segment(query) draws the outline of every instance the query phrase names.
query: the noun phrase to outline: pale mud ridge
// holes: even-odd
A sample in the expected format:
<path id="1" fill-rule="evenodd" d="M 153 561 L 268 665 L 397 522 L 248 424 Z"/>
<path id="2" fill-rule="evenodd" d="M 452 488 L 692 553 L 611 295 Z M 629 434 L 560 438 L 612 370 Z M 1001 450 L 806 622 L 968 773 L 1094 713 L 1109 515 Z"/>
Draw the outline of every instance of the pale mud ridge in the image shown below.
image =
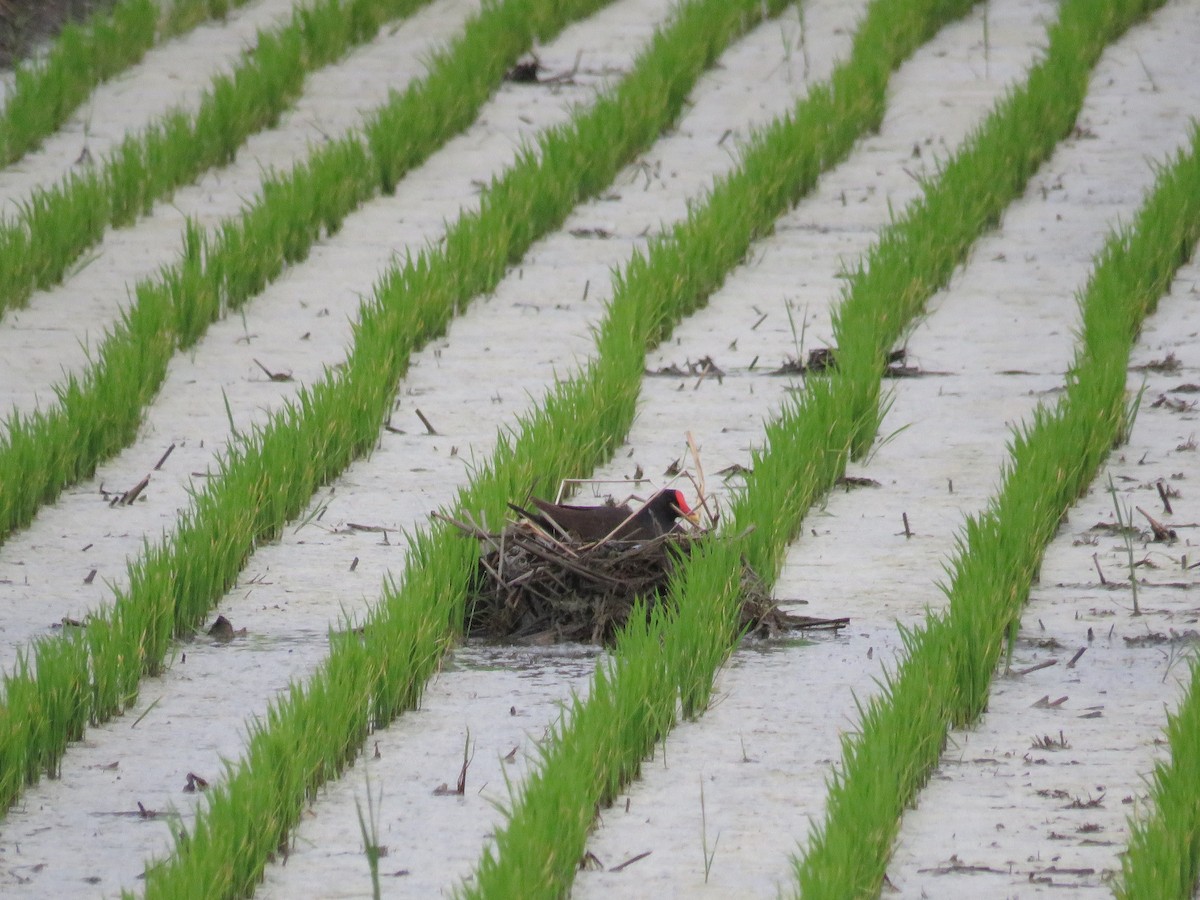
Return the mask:
<path id="1" fill-rule="evenodd" d="M 697 722 L 680 725 L 624 796 L 601 815 L 588 849 L 607 869 L 650 851 L 625 869 L 581 872 L 576 895 L 769 897 L 788 886 L 790 859 L 822 812 L 825 779 L 840 757 L 839 738 L 900 648 L 896 627 L 945 602 L 937 586 L 960 523 L 996 490 L 1009 428 L 1059 388 L 1073 349 L 1078 290 L 1110 226 L 1131 217 L 1159 159 L 1184 139 L 1200 86 L 1188 73 L 1200 26 L 1187 3 L 1173 2 L 1105 53 L 1079 124 L 908 337 L 909 362 L 926 374 L 894 382 L 883 441 L 858 474 L 880 486 L 835 492 L 809 516 L 776 592 L 810 614 L 852 617 L 842 635 L 743 647 L 721 674 L 714 706 Z M 200 795 L 182 793 L 189 771 L 213 780 L 240 755 L 246 725 L 289 680 L 306 678 L 327 651 L 326 629 L 373 603 L 385 573 L 403 571 L 403 535 L 452 497 L 504 428 L 587 357 L 615 268 L 733 164 L 738 140 L 791 105 L 845 53 L 862 3 L 815 2 L 751 31 L 701 80 L 679 125 L 530 253 L 490 297 L 478 299 L 402 380 L 392 425 L 371 457 L 352 466 L 275 545 L 261 548 L 218 610 L 250 633 L 228 645 L 185 643 L 165 677 L 145 684 L 136 710 L 88 734 L 65 758 L 63 777 L 31 788 L 0 827 L 0 886 L 27 896 L 107 895 L 136 887 L 144 860 L 169 849 L 172 818 L 140 819 L 137 805 L 190 818 Z M 1105 472 L 1051 546 L 1013 654 L 1012 675 L 999 677 L 981 727 L 952 737 L 941 767 L 904 821 L 885 891 L 903 896 L 1072 896 L 1104 892 L 1140 797 L 1196 618 L 1188 523 L 1200 519 L 1189 485 L 1198 476 L 1189 394 L 1171 390 L 1196 380 L 1197 268 L 1188 267 L 1147 325 L 1134 364 L 1177 358 L 1178 371 L 1132 371 L 1131 391 L 1147 383 L 1132 440 L 1110 463 L 1121 501 L 1179 529 L 1175 546 L 1136 544 L 1142 616 L 1133 618 L 1123 540 L 1092 525 L 1114 520 Z M 475 124 L 402 182 L 395 196 L 369 203 L 239 315 L 217 324 L 193 352 L 177 358 L 135 444 L 0 548 L 3 663 L 55 621 L 109 602 L 125 561 L 172 524 L 196 472 L 205 472 L 230 436 L 222 390 L 244 430 L 343 357 L 357 303 L 394 256 L 433 242 L 520 146 L 622 72 L 670 9 L 666 2 L 621 0 L 537 51 L 549 74 L 580 66 L 572 84 L 503 87 Z M 767 374 L 800 351 L 827 344 L 842 268 L 851 266 L 882 226 L 1037 58 L 1053 3 L 997 0 L 941 32 L 895 74 L 887 120 L 762 242 L 712 299 L 646 361 L 649 369 L 712 357 L 722 378 L 648 378 L 629 445 L 596 477 L 662 476 L 695 434 L 710 492 L 723 493 L 722 468 L 741 462 L 799 379 Z M 433 896 L 467 878 L 543 736 L 571 691 L 585 691 L 599 651 L 590 648 L 498 649 L 470 646 L 450 654 L 419 709 L 372 737 L 364 760 L 323 791 L 306 814 L 286 863 L 270 866 L 262 891 L 268 896 L 370 896 L 356 806 L 375 796 L 386 895 Z M 132 282 L 176 257 L 183 214 L 211 224 L 251 197 L 263 169 L 287 169 L 310 144 L 354 126 L 363 112 L 419 74 L 430 49 L 458 31 L 475 3 L 444 0 L 311 79 L 301 104 L 274 129 L 252 139 L 233 165 L 158 206 L 150 220 L 106 238 L 95 259 L 64 285 L 0 321 L 0 401 L 28 410 L 111 321 Z M 114 141 L 156 112 L 158 76 L 151 59 L 118 82 L 145 85 L 147 110 L 120 94 L 107 121 Z M 196 96 L 219 59 L 233 60 L 249 35 L 235 18 L 182 83 L 178 97 Z M 142 503 L 110 510 L 99 492 L 136 484 L 172 443 L 175 448 Z M 51 180 L 79 154 L 82 118 L 59 151 L 36 178 Z M 457 779 L 468 734 L 472 753 L 464 797 L 434 795 Z M 241 15 L 282 19 L 288 4 L 261 2 Z M 0 177 L 5 198 L 29 188 L 9 170 Z M 1167 516 L 1154 485 L 1160 478 L 1178 493 Z M 270 382 L 255 360 L 296 380 Z M 716 851 L 705 880 L 702 840 Z M 418 408 L 440 433 L 425 435 Z"/>

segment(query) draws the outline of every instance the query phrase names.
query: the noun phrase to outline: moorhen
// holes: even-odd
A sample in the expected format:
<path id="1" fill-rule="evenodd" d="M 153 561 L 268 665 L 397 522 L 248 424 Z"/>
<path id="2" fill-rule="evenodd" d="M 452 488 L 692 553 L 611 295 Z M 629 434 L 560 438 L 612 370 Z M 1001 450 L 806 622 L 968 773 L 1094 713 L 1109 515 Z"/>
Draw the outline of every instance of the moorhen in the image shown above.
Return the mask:
<path id="1" fill-rule="evenodd" d="M 669 489 L 658 492 L 635 513 L 629 505 L 587 507 L 583 506 L 554 504 L 534 498 L 532 502 L 541 511 L 541 515 L 529 516 L 530 520 L 552 533 L 563 532 L 586 543 L 606 539 L 622 541 L 649 540 L 675 530 L 678 518 L 683 517 L 694 523 L 698 523 L 698 515 L 692 511 L 679 490 Z"/>

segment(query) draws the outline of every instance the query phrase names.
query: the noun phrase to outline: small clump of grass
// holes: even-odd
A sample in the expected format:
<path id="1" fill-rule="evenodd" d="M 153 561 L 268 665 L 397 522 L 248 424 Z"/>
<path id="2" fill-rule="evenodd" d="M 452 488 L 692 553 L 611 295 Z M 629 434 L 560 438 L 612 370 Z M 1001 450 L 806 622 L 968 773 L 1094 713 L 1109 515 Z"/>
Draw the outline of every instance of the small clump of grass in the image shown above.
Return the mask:
<path id="1" fill-rule="evenodd" d="M 707 811 L 705 801 L 703 776 L 700 777 L 701 840 L 703 860 L 704 882 L 708 884 L 717 849 L 719 844 L 720 832 L 716 834 L 710 851 L 708 842 Z"/>
<path id="2" fill-rule="evenodd" d="M 378 816 L 382 801 L 382 787 L 380 788 L 378 801 L 372 793 L 369 774 L 366 774 L 365 781 L 367 800 L 367 812 L 364 816 L 361 802 L 356 799 L 355 803 L 357 816 L 372 885 L 372 895 L 375 900 L 381 900 L 381 887 L 379 867 L 379 861 L 387 852 L 387 848 L 380 844 Z"/>
<path id="3" fill-rule="evenodd" d="M 1113 502 L 1114 510 L 1118 531 L 1122 537 L 1126 554 L 1126 559 L 1130 582 L 1133 612 L 1134 616 L 1141 616 L 1138 595 L 1137 572 L 1133 544 L 1133 537 L 1135 529 L 1132 523 L 1131 510 L 1121 502 L 1110 474 L 1108 481 L 1108 491 Z"/>
<path id="4" fill-rule="evenodd" d="M 1165 733 L 1170 758 L 1156 764 L 1148 779 L 1150 793 L 1143 813 L 1132 820 L 1130 839 L 1121 859 L 1121 871 L 1114 886 L 1114 893 L 1121 900 L 1175 900 L 1194 896 L 1200 877 L 1200 723 L 1200 659 L 1193 655 L 1185 694 L 1177 709 L 1168 716 Z"/>

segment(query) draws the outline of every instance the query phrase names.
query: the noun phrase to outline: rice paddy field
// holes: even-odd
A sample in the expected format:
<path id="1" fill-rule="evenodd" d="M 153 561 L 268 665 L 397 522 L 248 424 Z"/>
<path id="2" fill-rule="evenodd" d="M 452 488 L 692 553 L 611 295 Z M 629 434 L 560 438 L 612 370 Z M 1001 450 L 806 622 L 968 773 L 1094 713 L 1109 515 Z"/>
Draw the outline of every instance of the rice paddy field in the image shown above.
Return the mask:
<path id="1" fill-rule="evenodd" d="M 301 0 L 120 0 L 50 41 L 0 80 L 0 892 L 6 896 L 291 897 L 1195 897 L 1200 869 L 1200 458 L 1197 441 L 1200 201 L 1200 8 L 1194 0 Z M 465 639 L 479 548 L 446 518 L 500 527 L 512 501 L 555 494 L 562 479 L 581 479 L 580 503 L 676 488 L 704 508 L 712 534 L 677 567 L 663 602 L 631 621 L 611 647 Z M 735 625 L 746 563 L 788 612 L 850 621 L 838 631 L 743 638 Z"/>

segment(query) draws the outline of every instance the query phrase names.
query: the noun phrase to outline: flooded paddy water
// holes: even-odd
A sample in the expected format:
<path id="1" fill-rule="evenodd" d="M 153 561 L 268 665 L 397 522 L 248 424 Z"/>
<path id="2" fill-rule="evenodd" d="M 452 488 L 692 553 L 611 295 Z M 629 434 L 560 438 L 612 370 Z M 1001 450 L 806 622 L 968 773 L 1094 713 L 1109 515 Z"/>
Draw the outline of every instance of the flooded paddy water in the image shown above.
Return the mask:
<path id="1" fill-rule="evenodd" d="M 822 816 L 825 785 L 858 712 L 901 650 L 899 632 L 945 602 L 938 586 L 961 525 L 997 488 L 1011 428 L 1060 388 L 1075 345 L 1078 291 L 1110 227 L 1131 217 L 1154 174 L 1151 164 L 1181 144 L 1200 100 L 1193 59 L 1200 32 L 1193 4 L 1172 1 L 1104 53 L 1078 126 L 941 293 L 905 343 L 914 376 L 889 383 L 891 402 L 875 452 L 849 472 L 874 484 L 836 490 L 806 518 L 775 592 L 794 611 L 852 620 L 842 632 L 744 644 L 720 674 L 712 708 L 677 727 L 611 808 L 600 811 L 575 896 L 771 896 L 790 887 L 790 859 Z M 241 754 L 247 726 L 290 681 L 306 679 L 328 652 L 328 630 L 362 618 L 387 574 L 403 574 L 405 535 L 451 499 L 506 426 L 587 359 L 615 269 L 734 163 L 739 140 L 791 106 L 845 54 L 864 3 L 809 2 L 749 32 L 699 83 L 681 120 L 595 201 L 585 204 L 414 360 L 378 448 L 320 493 L 277 543 L 259 548 L 218 610 L 246 635 L 181 643 L 164 677 L 145 681 L 136 707 L 71 746 L 60 778 L 31 786 L 0 826 L 0 888 L 27 896 L 109 896 L 137 888 L 145 860 L 169 852 L 173 824 L 189 822 L 204 793 L 185 793 L 190 774 L 215 782 Z M 1194 523 L 1200 520 L 1194 408 L 1178 387 L 1199 380 L 1200 278 L 1189 266 L 1145 326 L 1128 384 L 1142 399 L 1134 430 L 1051 544 L 1008 664 L 979 728 L 953 733 L 938 770 L 902 823 L 885 891 L 900 896 L 1100 896 L 1118 861 L 1196 632 Z M 109 601 L 129 558 L 171 525 L 235 428 L 243 432 L 343 358 L 357 304 L 392 258 L 428 245 L 539 130 L 560 122 L 623 71 L 671 9 L 667 2 L 620 0 L 537 50 L 546 73 L 575 72 L 551 85 L 505 84 L 475 123 L 401 183 L 395 196 L 370 202 L 252 303 L 175 360 L 135 442 L 0 547 L 0 660 L 8 668 L 31 637 Z M 721 377 L 646 377 L 634 430 L 599 480 L 644 475 L 661 484 L 694 435 L 710 492 L 719 502 L 739 481 L 717 473 L 749 462 L 763 425 L 804 379 L 769 372 L 829 341 L 843 274 L 1000 97 L 1037 60 L 1054 3 L 994 0 L 941 31 L 894 74 L 885 123 L 782 219 L 711 299 L 646 360 L 649 371 L 710 357 Z M 470 642 L 450 652 L 418 708 L 372 736 L 360 761 L 313 799 L 287 855 L 268 867 L 260 896 L 371 896 L 359 811 L 376 821 L 384 896 L 436 896 L 467 879 L 570 695 L 587 692 L 599 647 L 516 647 Z M 444 0 L 314 76 L 294 113 L 136 227 L 111 235 L 75 275 L 0 321 L 0 403 L 23 409 L 48 400 L 63 370 L 76 371 L 134 282 L 175 258 L 185 214 L 212 224 L 251 197 L 263 170 L 289 167 L 310 143 L 358 124 L 363 111 L 419 74 L 430 50 L 453 35 L 476 4 Z M 160 110 L 151 85 L 178 87 L 165 104 L 186 102 L 212 69 L 180 62 L 189 46 L 210 66 L 234 57 L 260 24 L 283 17 L 290 4 L 264 1 L 158 52 L 184 69 L 163 77 L 149 60 L 109 86 L 41 152 L 0 176 L 0 194 L 10 205 L 69 166 L 100 108 L 113 140 Z M 1177 528 L 1174 545 L 1137 544 L 1140 614 L 1134 617 L 1124 542 L 1114 534 L 1110 475 L 1121 501 Z M 112 509 L 101 493 L 137 483 L 171 445 L 175 447 L 141 502 Z M 1160 481 L 1175 491 L 1169 516 L 1156 493 Z M 258 365 L 292 376 L 275 382 Z"/>

